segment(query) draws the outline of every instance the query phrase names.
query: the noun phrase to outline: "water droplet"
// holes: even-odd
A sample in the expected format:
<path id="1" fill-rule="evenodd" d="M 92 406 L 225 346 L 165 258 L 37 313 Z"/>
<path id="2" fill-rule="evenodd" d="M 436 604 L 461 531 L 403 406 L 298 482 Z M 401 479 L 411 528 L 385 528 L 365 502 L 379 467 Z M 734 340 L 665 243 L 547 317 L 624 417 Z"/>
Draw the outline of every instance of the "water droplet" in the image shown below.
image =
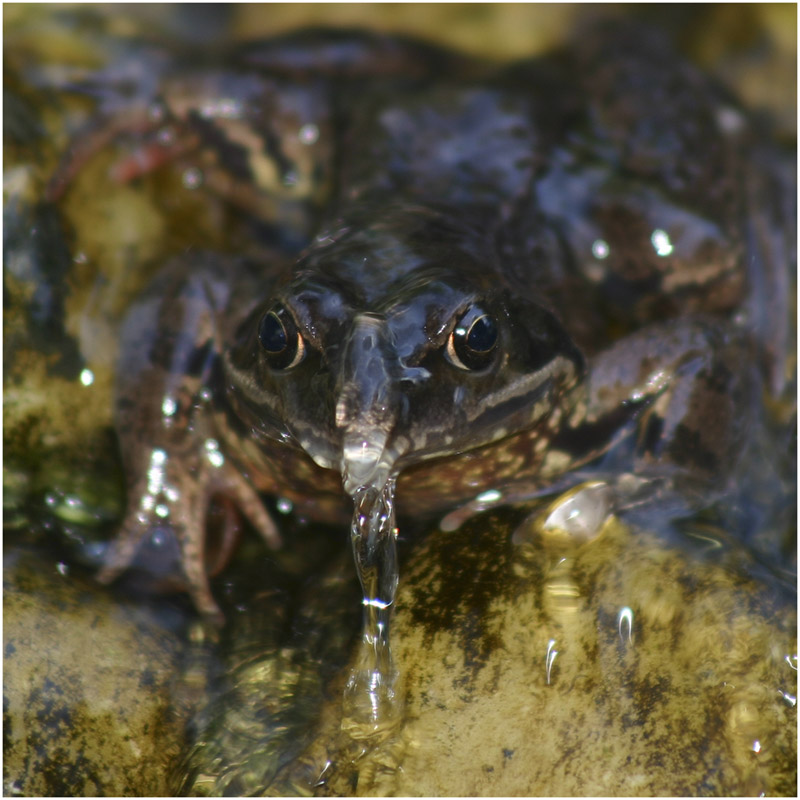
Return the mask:
<path id="1" fill-rule="evenodd" d="M 276 505 L 278 512 L 282 514 L 288 514 L 292 512 L 293 506 L 292 501 L 287 498 L 278 498 Z"/>
<path id="2" fill-rule="evenodd" d="M 668 256 L 673 252 L 674 248 L 666 231 L 659 229 L 655 229 L 651 235 L 651 242 L 657 255 L 664 257 Z"/>
<path id="3" fill-rule="evenodd" d="M 167 417 L 170 417 L 176 413 L 177 409 L 177 403 L 174 398 L 169 396 L 165 396 L 162 402 L 162 414 Z"/>
<path id="4" fill-rule="evenodd" d="M 744 117 L 736 109 L 726 106 L 721 106 L 716 109 L 716 117 L 717 123 L 721 131 L 725 133 L 732 134 L 737 132 L 743 128 L 744 124 Z"/>
<path id="5" fill-rule="evenodd" d="M 225 460 L 223 455 L 219 450 L 219 445 L 218 440 L 211 438 L 205 440 L 204 445 L 207 455 L 208 461 L 214 466 L 218 468 L 222 466 Z"/>
<path id="6" fill-rule="evenodd" d="M 305 145 L 312 145 L 318 141 L 319 135 L 319 128 L 314 124 L 310 123 L 302 126 L 298 133 L 298 137 L 301 143 Z"/>
<path id="7" fill-rule="evenodd" d="M 760 752 L 762 748 L 759 740 L 754 740 L 753 743 L 752 748 L 753 752 L 758 753 Z"/>
<path id="8" fill-rule="evenodd" d="M 165 147 L 169 147 L 173 144 L 175 137 L 174 131 L 169 127 L 163 127 L 157 133 L 157 140 L 159 144 Z"/>
<path id="9" fill-rule="evenodd" d="M 164 494 L 168 500 L 174 503 L 179 499 L 179 492 L 175 488 L 170 486 L 166 486 L 164 490 Z"/>
<path id="10" fill-rule="evenodd" d="M 477 503 L 494 503 L 502 499 L 502 492 L 496 489 L 488 490 L 478 495 L 475 499 Z"/>
<path id="11" fill-rule="evenodd" d="M 150 542 L 154 547 L 159 548 L 165 545 L 168 540 L 166 534 L 159 528 L 155 528 L 152 532 L 150 536 Z"/>
<path id="12" fill-rule="evenodd" d="M 235 119 L 241 117 L 242 113 L 242 105 L 240 101 L 231 97 L 223 97 L 207 101 L 200 108 L 200 116 L 206 119 L 217 118 Z"/>
<path id="13" fill-rule="evenodd" d="M 58 562 L 56 565 L 56 569 L 59 574 L 63 576 L 67 575 L 69 571 L 68 565 L 63 562 Z"/>
<path id="14" fill-rule="evenodd" d="M 606 259 L 610 253 L 610 248 L 607 242 L 601 239 L 597 239 L 592 244 L 591 250 L 594 257 L 599 260 Z"/>
<path id="15" fill-rule="evenodd" d="M 164 504 L 157 504 L 154 509 L 157 516 L 162 517 L 160 518 L 165 518 L 169 516 L 169 508 Z"/>
<path id="16" fill-rule="evenodd" d="M 152 122 L 160 122 L 164 117 L 166 112 L 164 105 L 160 102 L 152 102 L 148 109 L 148 116 Z"/>
<path id="17" fill-rule="evenodd" d="M 207 458 L 210 463 L 216 468 L 220 468 L 225 464 L 225 459 L 221 452 L 217 451 L 212 451 L 207 453 Z"/>
<path id="18" fill-rule="evenodd" d="M 157 495 L 161 490 L 163 486 L 164 476 L 164 468 L 167 458 L 166 452 L 160 449 L 152 450 L 150 464 L 147 474 L 148 478 L 148 492 L 153 495 Z"/>
<path id="19" fill-rule="evenodd" d="M 81 372 L 79 378 L 81 384 L 87 387 L 93 384 L 94 380 L 94 375 L 92 371 L 88 368 L 84 368 Z"/>
<path id="20" fill-rule="evenodd" d="M 203 172 L 197 167 L 190 167 L 183 172 L 182 179 L 183 186 L 187 189 L 192 190 L 196 189 L 202 185 L 203 179 Z"/>

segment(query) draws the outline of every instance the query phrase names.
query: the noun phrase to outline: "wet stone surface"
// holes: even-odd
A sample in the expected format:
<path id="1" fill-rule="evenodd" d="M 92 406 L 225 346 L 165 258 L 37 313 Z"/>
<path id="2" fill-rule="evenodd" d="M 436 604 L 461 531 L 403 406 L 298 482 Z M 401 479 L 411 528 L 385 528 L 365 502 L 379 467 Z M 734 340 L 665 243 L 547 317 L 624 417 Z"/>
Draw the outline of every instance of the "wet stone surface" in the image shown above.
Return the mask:
<path id="1" fill-rule="evenodd" d="M 541 528 L 543 516 L 520 527 L 519 514 L 499 513 L 482 517 L 449 534 L 433 533 L 411 557 L 398 592 L 393 652 L 408 697 L 404 728 L 367 755 L 324 747 L 335 738 L 337 712 L 327 708 L 315 755 L 320 768 L 331 759 L 322 793 L 370 795 L 613 795 L 792 795 L 796 784 L 796 616 L 792 591 L 754 581 L 742 568 L 748 556 L 713 538 L 708 530 L 691 532 L 674 542 L 612 522 L 589 541 Z"/>
<path id="2" fill-rule="evenodd" d="M 163 795 L 169 792 L 168 772 L 180 752 L 184 722 L 176 715 L 171 687 L 180 671 L 183 644 L 179 635 L 163 626 L 165 613 L 160 611 L 161 623 L 147 607 L 119 601 L 87 579 L 71 574 L 63 563 L 60 571 L 27 547 L 6 547 L 4 562 L 3 778 L 5 796 Z"/>

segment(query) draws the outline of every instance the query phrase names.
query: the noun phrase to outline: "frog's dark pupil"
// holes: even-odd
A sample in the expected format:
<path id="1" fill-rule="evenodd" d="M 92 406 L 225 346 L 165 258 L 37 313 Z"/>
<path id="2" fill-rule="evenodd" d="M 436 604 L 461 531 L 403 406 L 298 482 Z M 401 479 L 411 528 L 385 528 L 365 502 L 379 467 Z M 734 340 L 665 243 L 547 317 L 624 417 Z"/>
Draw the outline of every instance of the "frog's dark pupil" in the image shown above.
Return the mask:
<path id="1" fill-rule="evenodd" d="M 282 353 L 286 348 L 288 344 L 287 332 L 278 316 L 274 311 L 270 311 L 262 320 L 259 331 L 259 340 L 267 353 L 276 355 Z"/>
<path id="2" fill-rule="evenodd" d="M 450 361 L 460 368 L 472 371 L 481 370 L 487 367 L 493 362 L 495 349 L 499 338 L 498 328 L 495 319 L 477 306 L 473 306 L 466 311 L 457 323 L 451 335 L 447 348 L 448 357 Z"/>
<path id="3" fill-rule="evenodd" d="M 492 350 L 497 341 L 497 329 L 494 320 L 487 315 L 483 315 L 472 324 L 467 334 L 466 341 L 466 346 L 476 353 L 484 354 Z"/>
<path id="4" fill-rule="evenodd" d="M 305 344 L 292 315 L 286 308 L 279 306 L 269 311 L 262 319 L 259 325 L 258 336 L 261 345 L 265 353 L 268 365 L 274 370 L 285 370 L 297 365 L 303 359 L 305 352 Z"/>

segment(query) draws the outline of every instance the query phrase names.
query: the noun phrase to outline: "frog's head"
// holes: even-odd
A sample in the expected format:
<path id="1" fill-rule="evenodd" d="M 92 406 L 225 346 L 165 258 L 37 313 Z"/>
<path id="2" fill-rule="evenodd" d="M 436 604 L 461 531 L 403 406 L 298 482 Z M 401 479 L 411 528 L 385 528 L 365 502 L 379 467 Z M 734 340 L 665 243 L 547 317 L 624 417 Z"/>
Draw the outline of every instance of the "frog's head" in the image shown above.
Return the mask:
<path id="1" fill-rule="evenodd" d="M 387 216 L 369 225 L 341 226 L 309 248 L 298 263 L 291 282 L 258 307 L 243 324 L 237 345 L 226 355 L 228 377 L 238 401 L 264 435 L 298 443 L 320 467 L 340 469 L 348 494 L 363 486 L 382 488 L 388 477 L 421 460 L 466 451 L 533 427 L 548 416 L 560 394 L 580 379 L 583 359 L 555 316 L 534 301 L 509 290 L 491 250 L 473 228 L 428 209 L 413 208 Z"/>

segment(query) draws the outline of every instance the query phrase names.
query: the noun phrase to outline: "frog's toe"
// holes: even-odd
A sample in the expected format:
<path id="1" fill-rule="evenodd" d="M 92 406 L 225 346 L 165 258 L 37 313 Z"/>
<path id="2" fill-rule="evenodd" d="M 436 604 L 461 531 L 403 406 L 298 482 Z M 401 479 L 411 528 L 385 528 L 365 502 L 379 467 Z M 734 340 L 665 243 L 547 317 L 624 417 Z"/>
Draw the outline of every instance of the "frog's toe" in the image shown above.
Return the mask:
<path id="1" fill-rule="evenodd" d="M 112 582 L 133 563 L 145 537 L 149 534 L 149 530 L 134 516 L 129 515 L 121 527 L 115 538 L 109 543 L 103 558 L 103 565 L 96 575 L 97 580 L 105 585 Z"/>
<path id="2" fill-rule="evenodd" d="M 183 569 L 188 585 L 188 590 L 198 612 L 216 627 L 222 627 L 225 621 L 225 617 L 213 597 L 208 580 L 208 575 L 203 557 L 199 555 L 190 557 L 184 555 Z"/>
<path id="3" fill-rule="evenodd" d="M 223 471 L 215 478 L 215 486 L 233 500 L 241 511 L 260 534 L 271 549 L 277 549 L 281 546 L 282 542 L 279 532 L 272 518 L 266 509 L 260 497 L 246 478 L 233 466 L 226 462 Z"/>
<path id="4" fill-rule="evenodd" d="M 144 520 L 137 514 L 126 519 L 115 538 L 109 543 L 103 559 L 103 565 L 96 575 L 97 580 L 105 584 L 111 583 L 122 573 L 131 568 L 139 569 L 156 579 L 173 577 L 180 574 L 181 552 L 177 536 L 171 525 L 163 522 L 159 523 L 149 520 Z"/>

